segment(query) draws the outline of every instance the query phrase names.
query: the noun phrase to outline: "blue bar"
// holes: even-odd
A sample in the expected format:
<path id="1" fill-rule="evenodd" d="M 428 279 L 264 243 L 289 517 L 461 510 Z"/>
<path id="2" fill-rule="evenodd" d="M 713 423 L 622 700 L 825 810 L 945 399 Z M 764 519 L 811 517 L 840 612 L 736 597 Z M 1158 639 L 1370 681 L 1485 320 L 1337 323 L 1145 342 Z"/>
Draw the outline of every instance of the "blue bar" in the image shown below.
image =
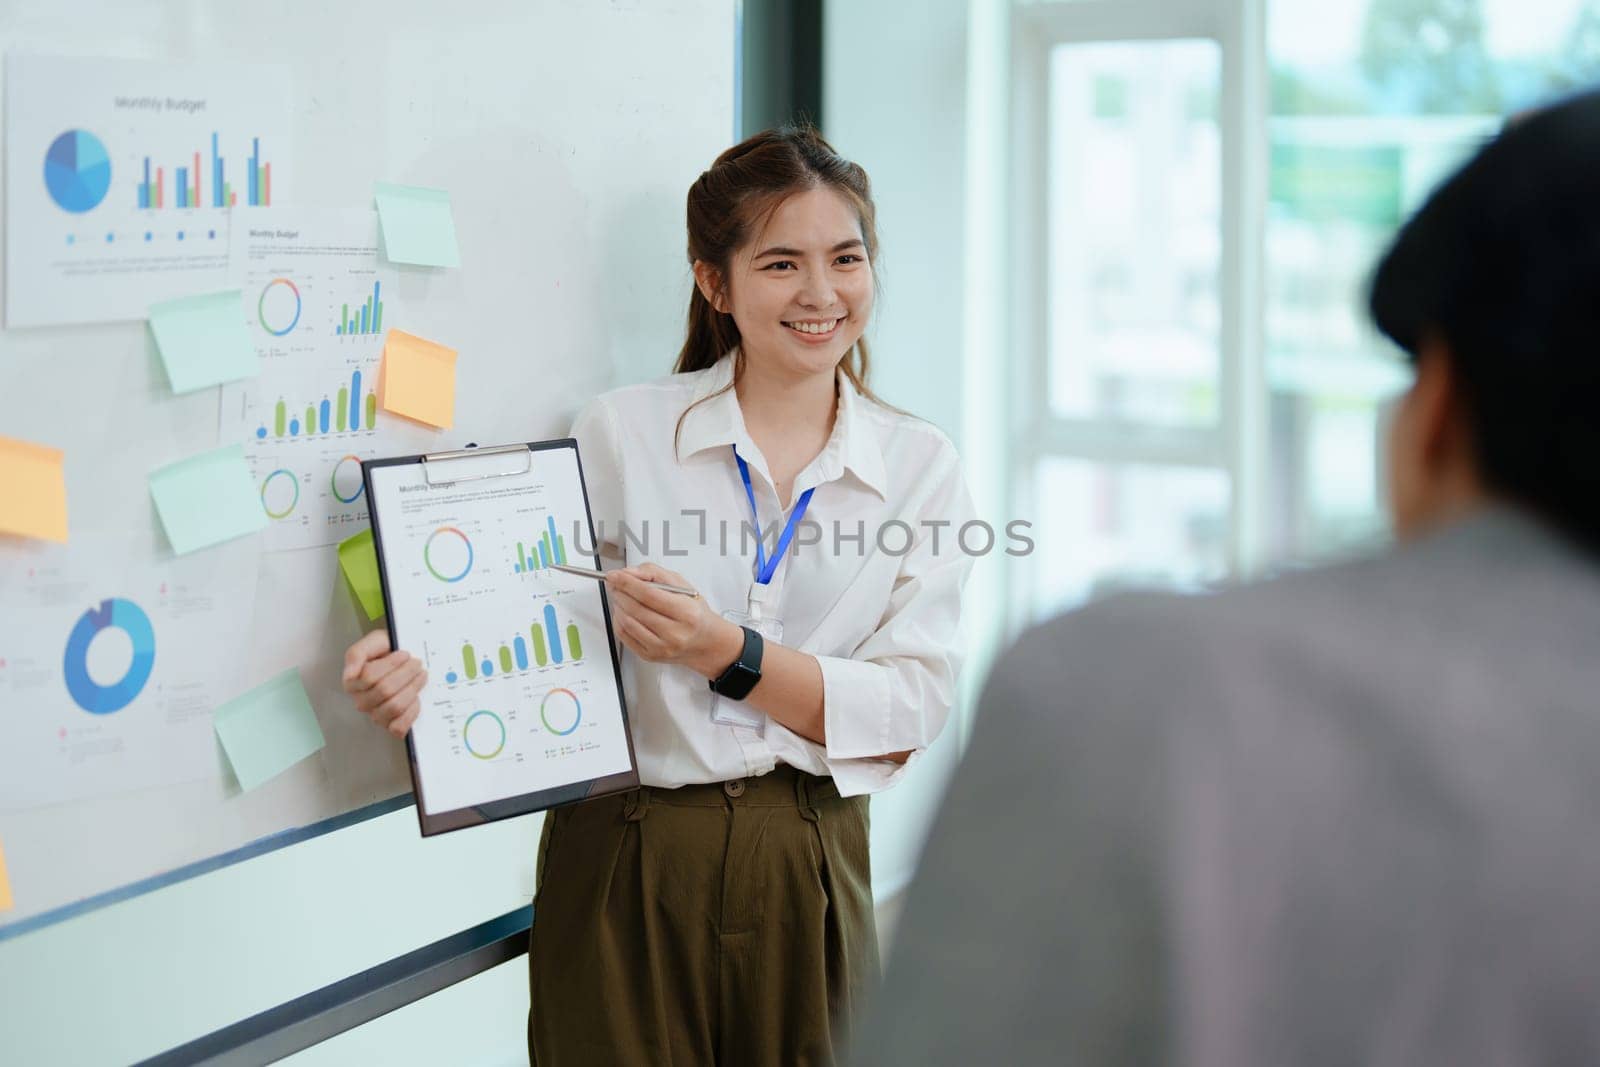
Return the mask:
<path id="1" fill-rule="evenodd" d="M 258 176 L 259 170 L 259 139 L 253 137 L 248 178 L 248 201 L 251 206 L 256 206 L 259 202 Z"/>
<path id="2" fill-rule="evenodd" d="M 212 136 L 212 148 L 213 166 L 212 170 L 213 196 L 213 207 L 224 207 L 223 198 L 223 163 L 218 154 L 218 135 L 214 132 Z"/>
<path id="3" fill-rule="evenodd" d="M 551 566 L 543 544 L 537 545 L 541 562 L 541 568 L 547 569 Z"/>
<path id="4" fill-rule="evenodd" d="M 560 664 L 563 659 L 557 625 L 557 617 L 553 604 L 546 603 L 544 612 L 547 640 L 553 662 Z"/>
<path id="5" fill-rule="evenodd" d="M 557 563 L 565 564 L 566 560 L 560 557 L 559 547 L 561 543 L 559 539 L 553 515 L 547 516 L 550 551 L 557 554 L 558 558 L 553 561 Z"/>
<path id="6" fill-rule="evenodd" d="M 289 423 L 289 430 L 292 436 L 297 436 L 299 432 L 299 420 L 297 419 L 291 419 Z"/>
<path id="7" fill-rule="evenodd" d="M 351 431 L 360 429 L 361 395 L 360 389 L 361 379 L 361 374 L 358 370 L 353 372 L 351 382 L 349 422 Z"/>
<path id="8" fill-rule="evenodd" d="M 147 208 L 151 207 L 150 165 L 149 157 L 145 157 L 143 166 L 144 172 L 144 181 L 141 187 L 141 208 Z"/>
<path id="9" fill-rule="evenodd" d="M 336 328 L 336 335 L 343 335 L 343 326 L 341 325 Z"/>
<path id="10" fill-rule="evenodd" d="M 188 183 L 188 168 L 182 167 L 176 169 L 177 206 L 181 208 L 187 207 Z"/>
<path id="11" fill-rule="evenodd" d="M 360 325 L 357 332 L 361 334 L 368 334 L 369 307 L 363 306 L 361 313 Z"/>
<path id="12" fill-rule="evenodd" d="M 493 672 L 493 668 L 491 660 L 487 657 L 483 659 L 481 666 L 481 673 L 486 677 L 492 676 Z"/>
<path id="13" fill-rule="evenodd" d="M 330 401 L 324 397 L 320 404 L 319 419 L 321 432 L 325 433 L 329 431 L 330 411 Z"/>
<path id="14" fill-rule="evenodd" d="M 513 644 L 515 659 L 519 670 L 526 670 L 528 667 L 527 648 L 524 639 L 519 635 L 514 640 Z"/>

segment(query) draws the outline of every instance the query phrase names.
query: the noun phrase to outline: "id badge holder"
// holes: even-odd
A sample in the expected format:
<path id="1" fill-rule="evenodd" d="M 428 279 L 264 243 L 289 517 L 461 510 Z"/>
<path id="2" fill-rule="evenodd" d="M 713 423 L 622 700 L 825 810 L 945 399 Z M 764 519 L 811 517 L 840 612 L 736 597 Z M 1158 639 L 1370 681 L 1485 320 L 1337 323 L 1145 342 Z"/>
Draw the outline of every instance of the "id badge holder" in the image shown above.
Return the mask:
<path id="1" fill-rule="evenodd" d="M 763 736 L 767 717 L 757 710 L 746 705 L 741 701 L 723 699 L 720 694 L 712 692 L 712 704 L 711 717 L 713 722 L 720 725 L 729 725 L 753 730 L 757 736 Z M 746 612 L 731 610 L 721 612 L 724 618 L 756 631 L 768 642 L 781 643 L 783 631 L 781 620 L 765 615 L 761 610 L 761 601 L 753 593 L 750 606 L 754 611 Z"/>

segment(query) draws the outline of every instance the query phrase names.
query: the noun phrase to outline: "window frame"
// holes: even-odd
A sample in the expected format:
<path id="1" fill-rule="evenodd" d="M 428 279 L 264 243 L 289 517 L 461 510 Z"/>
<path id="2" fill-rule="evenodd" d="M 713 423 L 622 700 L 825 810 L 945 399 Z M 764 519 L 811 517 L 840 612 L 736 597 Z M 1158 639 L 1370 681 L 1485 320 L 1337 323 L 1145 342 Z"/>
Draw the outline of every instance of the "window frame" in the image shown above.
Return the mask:
<path id="1" fill-rule="evenodd" d="M 1229 481 L 1227 576 L 1238 579 L 1260 573 L 1267 532 L 1267 424 L 1270 400 L 1265 370 L 1263 265 L 1267 196 L 1267 109 L 1266 0 L 1019 0 L 1011 9 L 1010 198 L 1012 373 L 1007 405 L 1019 430 L 1010 445 L 1011 497 L 1018 514 L 1032 511 L 1038 466 L 1048 457 L 1065 457 L 1112 465 L 1135 464 L 1222 470 Z M 1052 411 L 1049 392 L 1048 271 L 1050 216 L 1048 173 L 1049 54 L 1058 44 L 1205 39 L 1217 43 L 1221 62 L 1217 120 L 1220 145 L 1218 401 L 1216 422 L 1202 427 L 1162 426 L 1120 419 L 1063 416 Z M 1031 621 L 1038 564 L 1029 557 L 1011 568 L 1006 629 L 1015 633 Z"/>

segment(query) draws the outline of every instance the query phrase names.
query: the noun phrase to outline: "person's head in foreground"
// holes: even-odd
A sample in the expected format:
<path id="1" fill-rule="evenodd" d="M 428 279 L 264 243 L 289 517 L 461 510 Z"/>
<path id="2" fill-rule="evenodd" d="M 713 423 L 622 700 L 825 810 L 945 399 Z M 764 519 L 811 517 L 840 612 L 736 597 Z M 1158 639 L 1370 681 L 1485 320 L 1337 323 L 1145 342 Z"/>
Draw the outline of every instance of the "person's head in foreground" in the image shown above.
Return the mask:
<path id="1" fill-rule="evenodd" d="M 1024 635 L 991 672 L 972 746 L 944 804 L 892 946 L 887 983 L 856 1051 L 860 1064 L 1180 1063 L 1202 1067 L 1315 1064 L 1543 1064 L 1600 1061 L 1600 471 L 1600 94 L 1583 95 L 1514 122 L 1435 192 L 1401 231 L 1374 273 L 1370 307 L 1378 327 L 1411 355 L 1417 373 L 1391 428 L 1389 470 L 1398 546 L 1381 556 L 1202 597 L 1125 596 L 1052 621 Z"/>
<path id="2" fill-rule="evenodd" d="M 1369 307 L 1377 327 L 1411 356 L 1417 379 L 1401 403 L 1390 439 L 1391 508 L 1401 537 L 1418 534 L 1483 502 L 1485 493 L 1535 513 L 1593 549 L 1600 546 L 1600 284 L 1600 94 L 1590 93 L 1516 121 L 1434 193 L 1400 233 L 1374 275 Z"/>

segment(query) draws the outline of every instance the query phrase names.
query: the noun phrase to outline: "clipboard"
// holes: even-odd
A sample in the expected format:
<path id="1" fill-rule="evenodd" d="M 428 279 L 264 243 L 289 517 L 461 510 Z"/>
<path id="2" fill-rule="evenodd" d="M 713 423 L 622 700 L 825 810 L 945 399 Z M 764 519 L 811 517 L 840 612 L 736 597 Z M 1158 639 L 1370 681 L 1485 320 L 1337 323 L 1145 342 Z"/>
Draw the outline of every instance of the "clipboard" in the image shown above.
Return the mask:
<path id="1" fill-rule="evenodd" d="M 603 583 L 553 572 L 551 562 L 586 562 L 599 569 L 598 547 L 576 439 L 559 439 L 363 461 L 362 468 L 391 646 L 421 657 L 429 673 L 421 712 L 405 741 L 422 836 L 429 836 L 634 788 L 639 780 L 608 601 Z"/>

